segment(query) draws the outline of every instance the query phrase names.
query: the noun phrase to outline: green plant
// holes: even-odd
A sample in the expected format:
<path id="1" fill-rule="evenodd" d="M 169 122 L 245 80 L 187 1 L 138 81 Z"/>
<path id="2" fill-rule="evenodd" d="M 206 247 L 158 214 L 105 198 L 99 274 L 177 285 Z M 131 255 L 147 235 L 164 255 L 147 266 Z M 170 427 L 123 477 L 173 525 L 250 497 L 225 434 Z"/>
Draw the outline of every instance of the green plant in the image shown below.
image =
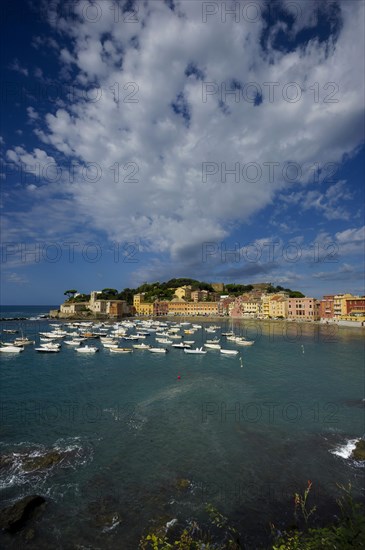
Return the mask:
<path id="1" fill-rule="evenodd" d="M 285 532 L 279 536 L 272 547 L 272 550 L 351 550 L 365 548 L 365 518 L 363 505 L 354 501 L 351 492 L 351 483 L 347 488 L 338 484 L 338 486 L 343 492 L 342 496 L 337 500 L 340 510 L 341 516 L 336 523 L 331 525 L 317 528 L 310 528 L 305 531 L 293 530 L 295 531 Z M 307 520 L 312 512 L 308 511 Z M 273 531 L 275 526 L 271 525 Z"/>
<path id="2" fill-rule="evenodd" d="M 305 490 L 303 496 L 298 493 L 295 493 L 294 498 L 295 505 L 295 509 L 294 514 L 296 519 L 298 519 L 298 510 L 299 508 L 304 519 L 306 524 L 308 524 L 308 521 L 311 515 L 316 511 L 317 507 L 313 506 L 310 510 L 307 507 L 307 502 L 310 491 L 312 486 L 312 481 L 308 480 L 307 488 Z"/>

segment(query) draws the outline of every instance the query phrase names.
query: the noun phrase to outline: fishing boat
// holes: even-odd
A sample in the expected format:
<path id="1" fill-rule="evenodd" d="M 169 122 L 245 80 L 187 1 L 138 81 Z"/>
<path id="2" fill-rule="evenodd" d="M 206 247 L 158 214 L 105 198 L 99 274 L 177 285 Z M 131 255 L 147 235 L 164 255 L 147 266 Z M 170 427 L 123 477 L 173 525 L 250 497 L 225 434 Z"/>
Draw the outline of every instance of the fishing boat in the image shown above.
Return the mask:
<path id="1" fill-rule="evenodd" d="M 150 347 L 148 351 L 152 352 L 153 353 L 162 353 L 164 354 L 169 352 L 170 351 L 166 348 L 154 347 Z"/>
<path id="2" fill-rule="evenodd" d="M 254 341 L 250 341 L 241 339 L 236 339 L 236 341 L 235 341 L 237 345 L 248 346 L 250 346 L 254 344 Z"/>
<path id="3" fill-rule="evenodd" d="M 35 348 L 35 352 L 36 351 L 40 353 L 56 353 L 60 352 L 60 349 L 61 348 L 52 346 L 44 345 L 39 346 L 41 347 Z"/>
<path id="4" fill-rule="evenodd" d="M 18 346 L 19 344 L 20 346 L 27 345 L 31 345 L 35 343 L 35 341 L 31 340 L 27 337 L 18 337 L 20 338 L 15 338 L 14 343 L 14 345 Z"/>
<path id="5" fill-rule="evenodd" d="M 203 355 L 207 353 L 207 351 L 203 350 L 203 349 L 201 346 L 200 348 L 190 349 L 184 349 L 184 353 L 191 354 L 203 354 Z"/>
<path id="6" fill-rule="evenodd" d="M 133 348 L 142 350 L 146 350 L 151 348 L 151 346 L 147 344 L 143 343 L 139 344 L 135 344 L 134 343 Z"/>
<path id="7" fill-rule="evenodd" d="M 47 342 L 49 343 L 42 344 L 41 343 L 39 347 L 44 347 L 55 348 L 59 349 L 61 346 L 62 345 L 58 342 Z"/>
<path id="8" fill-rule="evenodd" d="M 172 347 L 179 349 L 191 349 L 191 345 L 183 342 L 181 342 L 177 344 L 172 344 Z"/>
<path id="9" fill-rule="evenodd" d="M 133 349 L 131 348 L 123 348 L 115 347 L 117 348 L 112 347 L 114 348 L 109 348 L 110 352 L 115 353 L 132 353 L 133 351 Z"/>
<path id="10" fill-rule="evenodd" d="M 80 347 L 75 349 L 76 352 L 83 353 L 95 353 L 99 351 L 99 348 L 92 346 L 85 345 L 85 346 Z"/>
<path id="11" fill-rule="evenodd" d="M 236 350 L 224 349 L 220 349 L 220 353 L 224 354 L 225 355 L 238 355 L 239 352 Z"/>
<path id="12" fill-rule="evenodd" d="M 206 343 L 203 345 L 207 348 L 211 349 L 215 349 L 220 350 L 221 348 L 220 344 L 214 343 Z"/>
<path id="13" fill-rule="evenodd" d="M 116 341 L 112 341 L 114 342 L 105 342 L 103 343 L 103 347 L 107 348 L 108 349 L 117 348 L 118 346 L 118 342 Z"/>
<path id="14" fill-rule="evenodd" d="M 11 345 L 7 345 L 9 346 L 0 347 L 0 352 L 7 353 L 19 353 L 23 351 L 24 351 L 24 347 L 17 346 Z"/>
<path id="15" fill-rule="evenodd" d="M 167 344 L 171 344 L 174 342 L 168 338 L 155 338 L 156 341 L 160 343 Z"/>

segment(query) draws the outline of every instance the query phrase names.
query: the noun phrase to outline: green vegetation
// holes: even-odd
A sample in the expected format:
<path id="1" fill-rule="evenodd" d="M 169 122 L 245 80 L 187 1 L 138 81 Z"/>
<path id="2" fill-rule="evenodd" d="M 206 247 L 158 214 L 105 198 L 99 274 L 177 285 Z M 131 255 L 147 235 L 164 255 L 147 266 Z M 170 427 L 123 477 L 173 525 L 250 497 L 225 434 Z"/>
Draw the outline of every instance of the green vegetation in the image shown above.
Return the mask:
<path id="1" fill-rule="evenodd" d="M 355 503 L 351 494 L 351 484 L 347 487 L 339 486 L 343 493 L 337 501 L 340 511 L 340 516 L 336 523 L 323 527 L 311 528 L 307 528 L 309 518 L 316 510 L 315 506 L 308 510 L 307 507 L 307 500 L 309 492 L 311 488 L 311 482 L 308 482 L 308 486 L 304 493 L 303 497 L 297 494 L 295 496 L 295 516 L 298 521 L 298 510 L 300 510 L 306 526 L 303 530 L 296 529 L 285 532 L 278 537 L 271 550 L 347 550 L 365 548 L 365 523 L 364 506 L 359 503 Z"/>
<path id="2" fill-rule="evenodd" d="M 228 284 L 224 286 L 226 293 L 230 294 L 231 295 L 237 296 L 241 295 L 246 292 L 250 292 L 254 287 L 252 285 L 232 284 Z"/>
<path id="3" fill-rule="evenodd" d="M 63 294 L 69 298 L 73 298 L 75 293 L 77 293 L 77 290 L 74 289 L 70 290 L 66 290 Z"/>
<path id="4" fill-rule="evenodd" d="M 113 288 L 104 288 L 98 296 L 98 299 L 111 300 L 125 300 L 129 305 L 133 305 L 133 298 L 135 294 L 144 293 L 146 302 L 153 302 L 156 300 L 165 300 L 170 301 L 174 296 L 175 290 L 182 286 L 191 286 L 192 290 L 205 290 L 210 292 L 214 292 L 212 285 L 208 283 L 189 278 L 173 278 L 166 282 L 144 283 L 135 289 L 127 288 L 120 291 Z M 228 284 L 224 286 L 224 291 L 220 294 L 227 294 L 236 297 L 253 290 L 253 285 L 233 284 Z M 292 290 L 281 286 L 274 286 L 270 284 L 267 288 L 267 293 L 274 293 L 282 291 L 288 292 L 290 297 L 305 297 L 301 292 Z M 89 301 L 91 295 L 85 294 L 81 294 L 75 297 L 77 290 L 68 290 L 63 294 L 68 297 L 68 302 L 76 302 Z M 206 301 L 211 301 L 212 298 L 208 296 Z"/>
<path id="5" fill-rule="evenodd" d="M 294 291 L 288 288 L 285 288 L 279 285 L 275 286 L 274 286 L 270 284 L 269 288 L 268 286 L 266 292 L 269 293 L 287 292 L 288 293 L 290 298 L 301 298 L 306 296 L 299 291 Z"/>
<path id="6" fill-rule="evenodd" d="M 80 294 L 77 296 L 73 296 L 68 299 L 67 302 L 71 303 L 88 302 L 90 299 L 90 294 Z"/>
<path id="7" fill-rule="evenodd" d="M 295 508 L 294 512 L 295 526 L 283 532 L 279 531 L 271 523 L 272 550 L 351 550 L 365 548 L 365 522 L 364 505 L 354 502 L 351 492 L 351 484 L 347 487 L 341 486 L 342 495 L 337 501 L 340 511 L 340 515 L 333 524 L 322 527 L 310 528 L 308 524 L 311 517 L 316 512 L 317 506 L 308 507 L 308 501 L 312 485 L 310 480 L 303 494 L 295 493 L 294 498 Z M 228 519 L 221 514 L 211 505 L 206 505 L 206 511 L 209 517 L 206 527 L 202 528 L 194 521 L 190 521 L 188 526 L 166 529 L 166 522 L 141 537 L 139 545 L 139 550 L 169 550 L 173 549 L 186 550 L 239 550 L 247 547 L 240 543 L 238 531 L 230 525 Z M 302 523 L 302 528 L 297 526 Z"/>

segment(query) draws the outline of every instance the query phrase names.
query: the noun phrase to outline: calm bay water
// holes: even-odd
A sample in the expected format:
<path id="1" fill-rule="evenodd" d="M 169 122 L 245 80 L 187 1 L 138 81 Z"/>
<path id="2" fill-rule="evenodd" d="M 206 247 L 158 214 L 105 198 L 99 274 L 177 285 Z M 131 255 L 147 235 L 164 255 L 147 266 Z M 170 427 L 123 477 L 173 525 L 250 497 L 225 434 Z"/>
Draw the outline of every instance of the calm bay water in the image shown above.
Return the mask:
<path id="1" fill-rule="evenodd" d="M 213 350 L 202 356 L 187 355 L 175 348 L 164 356 L 142 351 L 120 356 L 103 349 L 95 355 L 82 355 L 64 345 L 58 354 L 37 354 L 30 345 L 18 356 L 0 354 L 1 439 L 3 455 L 16 457 L 11 468 L 1 469 L 1 496 L 4 506 L 20 496 L 39 494 L 46 496 L 49 504 L 36 524 L 36 538 L 27 544 L 29 548 L 116 548 L 135 549 L 145 528 L 177 518 L 182 523 L 191 519 L 206 520 L 205 503 L 212 503 L 236 525 L 249 548 L 263 547 L 269 540 L 269 521 L 285 526 L 293 516 L 292 494 L 305 488 L 309 478 L 313 483 L 312 497 L 323 517 L 332 513 L 332 504 L 338 493 L 337 483 L 352 483 L 355 495 L 361 499 L 364 468 L 348 459 L 345 447 L 352 440 L 364 436 L 364 330 L 344 328 L 334 332 L 332 327 L 248 321 L 235 321 L 233 325 L 225 320 L 217 323 L 223 332 L 231 329 L 255 340 L 254 346 L 240 348 L 228 342 L 223 347 L 241 350 L 242 368 L 238 357 L 225 357 Z M 28 473 L 21 464 L 25 456 L 44 454 L 55 449 L 66 454 L 62 462 L 46 470 Z M 3 323 L 2 328 L 19 325 L 25 335 L 38 340 L 38 332 L 48 328 L 48 320 Z M 0 316 L 35 316 L 50 310 L 44 306 L 39 309 L 15 308 Z M 213 336 L 201 330 L 185 339 L 195 339 L 197 346 Z M 3 546 L 19 548 L 19 538 L 3 537 Z M 182 488 L 181 479 L 191 482 L 187 488 Z M 3 341 L 12 339 L 12 335 L 1 334 Z M 154 335 L 145 341 L 154 343 Z"/>

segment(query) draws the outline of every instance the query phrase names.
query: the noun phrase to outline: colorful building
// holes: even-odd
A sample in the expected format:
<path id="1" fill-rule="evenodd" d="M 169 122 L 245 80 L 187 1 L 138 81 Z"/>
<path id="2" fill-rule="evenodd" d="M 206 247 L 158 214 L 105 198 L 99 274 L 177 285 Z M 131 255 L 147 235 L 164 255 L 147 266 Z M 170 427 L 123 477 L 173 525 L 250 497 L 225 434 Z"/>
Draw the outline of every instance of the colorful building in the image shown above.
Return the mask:
<path id="1" fill-rule="evenodd" d="M 184 298 L 186 300 L 190 300 L 191 298 L 191 290 L 192 290 L 190 285 L 185 285 L 181 287 L 178 287 L 175 291 L 175 296 L 181 299 L 182 298 Z"/>
<path id="2" fill-rule="evenodd" d="M 320 301 L 320 310 L 319 308 L 320 319 L 333 319 L 334 315 L 334 295 L 325 295 Z"/>
<path id="3" fill-rule="evenodd" d="M 309 320 L 314 321 L 319 320 L 319 308 L 320 304 L 319 301 L 314 298 L 306 297 L 300 298 L 288 298 L 288 319 L 297 320 Z"/>

